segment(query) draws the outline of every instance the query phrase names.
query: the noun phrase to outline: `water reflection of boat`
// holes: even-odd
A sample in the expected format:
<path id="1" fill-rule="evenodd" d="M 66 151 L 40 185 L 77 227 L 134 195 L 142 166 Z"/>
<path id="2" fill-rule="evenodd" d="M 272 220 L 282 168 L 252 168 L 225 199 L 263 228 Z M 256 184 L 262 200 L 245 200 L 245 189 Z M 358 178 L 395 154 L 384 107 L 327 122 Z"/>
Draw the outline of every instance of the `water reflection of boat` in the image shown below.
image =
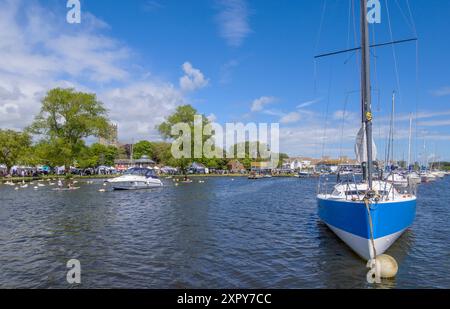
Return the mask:
<path id="1" fill-rule="evenodd" d="M 111 185 L 114 190 L 130 190 L 145 189 L 155 187 L 159 187 L 163 186 L 163 184 L 156 174 L 154 170 L 149 168 L 132 168 L 127 170 L 124 174 L 120 176 L 107 181 Z"/>

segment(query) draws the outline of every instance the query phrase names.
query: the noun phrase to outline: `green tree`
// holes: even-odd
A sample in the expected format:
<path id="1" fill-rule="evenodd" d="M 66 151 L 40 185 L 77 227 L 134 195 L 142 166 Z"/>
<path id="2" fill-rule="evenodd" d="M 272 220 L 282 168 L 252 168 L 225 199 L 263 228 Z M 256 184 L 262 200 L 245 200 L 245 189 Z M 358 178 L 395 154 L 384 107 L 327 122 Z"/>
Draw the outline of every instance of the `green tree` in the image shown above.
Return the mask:
<path id="1" fill-rule="evenodd" d="M 184 158 L 176 159 L 174 158 L 169 161 L 170 164 L 179 167 L 186 174 L 187 169 L 193 161 L 194 147 L 194 119 L 195 115 L 198 115 L 197 110 L 190 105 L 184 105 L 178 107 L 174 113 L 167 118 L 165 122 L 161 123 L 157 128 L 160 134 L 166 139 L 171 139 L 178 138 L 178 135 L 172 135 L 171 130 L 173 125 L 180 123 L 184 123 L 188 124 L 191 130 L 191 150 L 192 156 L 189 158 Z M 208 119 L 202 114 L 202 121 L 203 127 L 209 124 Z M 211 136 L 202 135 L 202 140 L 205 141 Z"/>
<path id="2" fill-rule="evenodd" d="M 284 153 L 279 153 L 279 157 L 278 168 L 281 168 L 284 160 L 287 159 L 289 159 L 289 155 L 288 155 Z"/>
<path id="3" fill-rule="evenodd" d="M 268 145 L 264 143 L 260 143 L 259 141 L 254 142 L 246 141 L 245 142 L 236 144 L 232 146 L 231 146 L 230 150 L 235 156 L 237 155 L 238 147 L 240 146 L 244 146 L 245 152 L 245 158 L 237 158 L 240 159 L 249 159 L 254 162 L 265 161 L 265 159 L 262 159 L 262 155 L 260 151 L 260 148 L 266 150 L 264 151 L 268 151 L 269 149 Z M 256 149 L 256 153 L 252 153 L 250 152 L 255 149 Z"/>
<path id="4" fill-rule="evenodd" d="M 85 147 L 80 154 L 78 160 L 78 165 L 82 168 L 86 168 L 90 167 L 92 168 L 97 167 L 101 165 L 112 166 L 114 165 L 114 160 L 119 156 L 119 151 L 116 147 L 103 145 L 98 143 L 94 143 L 89 147 Z"/>
<path id="5" fill-rule="evenodd" d="M 133 149 L 133 159 L 138 159 L 145 155 L 146 156 L 153 159 L 155 151 L 154 143 L 144 140 L 134 144 Z"/>
<path id="6" fill-rule="evenodd" d="M 171 153 L 171 144 L 166 142 L 153 142 L 154 150 L 152 158 L 156 163 L 163 164 L 170 165 L 169 162 L 174 159 Z"/>
<path id="7" fill-rule="evenodd" d="M 95 94 L 77 92 L 73 89 L 67 89 L 57 88 L 49 91 L 46 96 L 42 101 L 41 111 L 29 128 L 30 132 L 37 135 L 44 136 L 46 142 L 49 147 L 49 159 L 55 164 L 61 163 L 67 168 L 76 161 L 76 159 L 83 150 L 85 146 L 84 139 L 91 136 L 98 137 L 107 137 L 109 125 L 106 116 L 106 110 L 101 102 L 98 101 Z"/>
<path id="8" fill-rule="evenodd" d="M 38 142 L 33 148 L 33 155 L 36 161 L 42 164 L 48 165 L 52 167 L 60 166 L 64 166 L 66 161 L 66 157 L 71 155 L 71 151 L 68 146 L 63 139 L 57 138 L 51 139 L 44 139 Z M 84 143 L 82 148 L 83 150 Z"/>
<path id="9" fill-rule="evenodd" d="M 0 163 L 5 164 L 9 173 L 10 168 L 16 164 L 19 163 L 21 158 L 23 159 L 24 155 L 29 152 L 31 145 L 31 139 L 30 135 L 25 132 L 19 132 L 11 130 L 4 130 L 0 129 Z"/>

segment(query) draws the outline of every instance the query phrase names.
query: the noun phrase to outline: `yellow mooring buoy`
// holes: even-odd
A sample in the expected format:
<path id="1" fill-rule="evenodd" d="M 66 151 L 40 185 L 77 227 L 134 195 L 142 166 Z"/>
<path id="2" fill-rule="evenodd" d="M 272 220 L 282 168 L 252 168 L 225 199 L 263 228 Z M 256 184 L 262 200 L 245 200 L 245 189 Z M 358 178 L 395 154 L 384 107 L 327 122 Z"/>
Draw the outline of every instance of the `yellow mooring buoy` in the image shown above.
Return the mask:
<path id="1" fill-rule="evenodd" d="M 398 265 L 395 259 L 391 256 L 386 254 L 382 254 L 375 259 L 380 262 L 381 270 L 380 274 L 381 278 L 391 278 L 395 277 L 398 271 Z"/>
<path id="2" fill-rule="evenodd" d="M 378 255 L 375 259 L 368 260 L 367 267 L 371 269 L 367 274 L 367 281 L 372 284 L 375 283 L 381 283 L 381 278 L 389 279 L 395 277 L 398 271 L 398 265 L 396 261 L 393 257 L 386 254 Z"/>

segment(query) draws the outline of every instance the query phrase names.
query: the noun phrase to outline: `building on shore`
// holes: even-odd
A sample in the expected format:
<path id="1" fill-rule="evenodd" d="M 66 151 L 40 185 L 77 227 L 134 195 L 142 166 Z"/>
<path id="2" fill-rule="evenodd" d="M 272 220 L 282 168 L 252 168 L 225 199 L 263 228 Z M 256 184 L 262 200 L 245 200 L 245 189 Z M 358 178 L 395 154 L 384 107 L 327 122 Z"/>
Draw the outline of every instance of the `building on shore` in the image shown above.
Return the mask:
<path id="1" fill-rule="evenodd" d="M 232 173 L 241 173 L 246 171 L 246 170 L 243 164 L 237 160 L 231 160 L 227 165 L 227 169 Z"/>
<path id="2" fill-rule="evenodd" d="M 328 156 L 325 156 L 319 159 L 307 157 L 295 157 L 284 160 L 282 166 L 283 169 L 294 171 L 300 171 L 304 170 L 321 172 L 320 171 L 336 172 L 339 170 L 354 170 L 360 167 L 360 165 L 355 159 L 351 159 L 345 156 L 340 157 L 336 159 L 332 158 Z"/>
<path id="3" fill-rule="evenodd" d="M 314 169 L 315 165 L 316 162 L 317 164 L 317 159 L 310 158 L 306 157 L 295 157 L 293 158 L 285 159 L 282 164 L 282 168 L 287 170 L 298 171 L 308 169 Z"/>
<path id="4" fill-rule="evenodd" d="M 272 168 L 270 166 L 270 162 L 251 162 L 251 171 L 253 172 L 264 173 L 271 172 L 272 170 Z"/>

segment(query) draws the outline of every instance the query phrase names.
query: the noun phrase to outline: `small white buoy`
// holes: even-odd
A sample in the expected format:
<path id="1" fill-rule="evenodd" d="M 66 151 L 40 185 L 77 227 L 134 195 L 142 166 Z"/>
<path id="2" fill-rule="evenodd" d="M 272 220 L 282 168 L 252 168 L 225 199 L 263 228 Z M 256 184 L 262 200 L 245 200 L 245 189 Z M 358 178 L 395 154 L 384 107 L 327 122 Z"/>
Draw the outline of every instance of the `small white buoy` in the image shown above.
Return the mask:
<path id="1" fill-rule="evenodd" d="M 104 189 L 99 189 L 98 192 L 106 192 L 106 190 Z"/>
<path id="2" fill-rule="evenodd" d="M 175 186 L 178 186 L 180 184 L 176 183 L 175 182 Z"/>
<path id="3" fill-rule="evenodd" d="M 19 190 L 19 187 L 15 187 L 15 190 Z"/>
<path id="4" fill-rule="evenodd" d="M 37 190 L 38 188 L 38 186 L 34 186 L 34 190 Z"/>

